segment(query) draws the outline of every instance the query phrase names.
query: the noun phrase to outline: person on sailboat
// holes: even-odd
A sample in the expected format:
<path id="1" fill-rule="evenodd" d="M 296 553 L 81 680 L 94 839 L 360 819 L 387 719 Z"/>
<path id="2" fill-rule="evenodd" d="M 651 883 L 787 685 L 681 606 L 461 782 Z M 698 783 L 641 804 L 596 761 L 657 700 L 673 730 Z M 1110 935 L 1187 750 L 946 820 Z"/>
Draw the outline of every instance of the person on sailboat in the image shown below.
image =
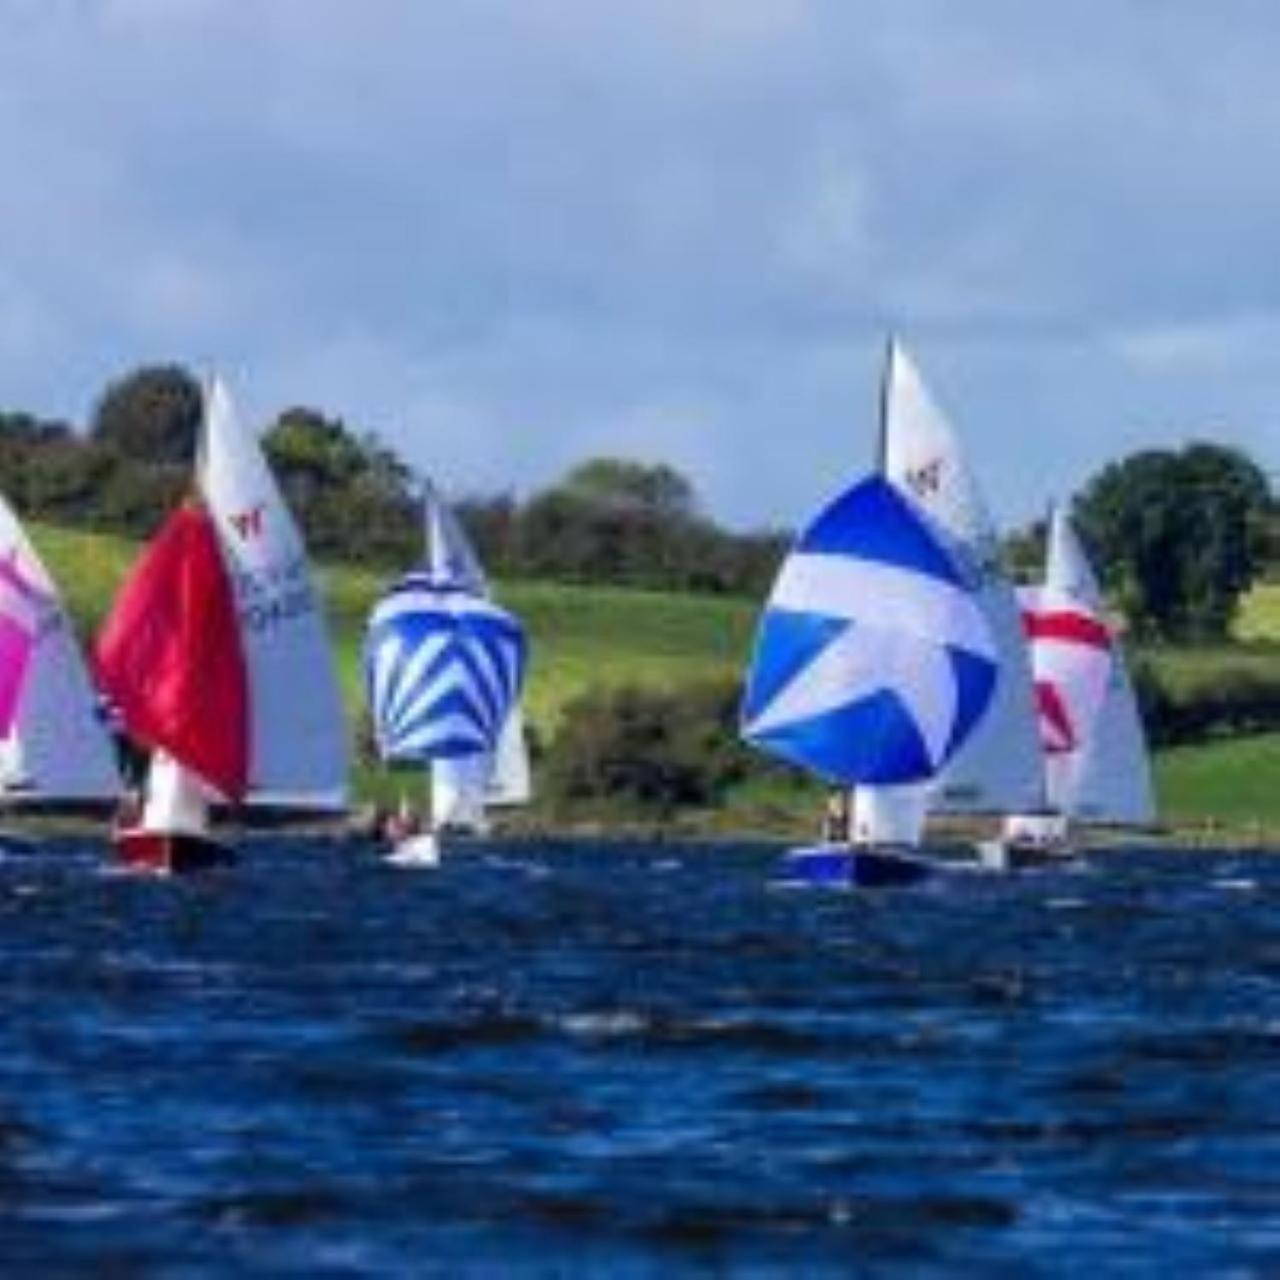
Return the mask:
<path id="1" fill-rule="evenodd" d="M 421 833 L 423 829 L 421 817 L 405 796 L 401 795 L 397 810 L 386 817 L 383 823 L 382 836 L 393 844 L 397 844 Z"/>
<path id="2" fill-rule="evenodd" d="M 835 788 L 828 795 L 824 810 L 821 831 L 823 841 L 832 844 L 847 844 L 851 837 L 851 822 L 850 799 L 848 790 L 843 788 Z"/>

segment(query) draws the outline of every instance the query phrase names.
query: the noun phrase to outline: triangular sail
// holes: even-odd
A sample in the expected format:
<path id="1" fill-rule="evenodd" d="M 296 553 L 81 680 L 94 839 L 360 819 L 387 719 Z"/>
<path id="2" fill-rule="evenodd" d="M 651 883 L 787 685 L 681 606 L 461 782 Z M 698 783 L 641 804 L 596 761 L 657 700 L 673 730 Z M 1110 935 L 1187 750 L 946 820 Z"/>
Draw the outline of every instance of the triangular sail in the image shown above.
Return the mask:
<path id="1" fill-rule="evenodd" d="M 976 585 L 978 603 L 992 631 L 999 659 L 999 677 L 990 712 L 930 788 L 921 805 L 940 812 L 999 812 L 1037 806 L 1041 797 L 1041 774 L 1031 682 L 1016 596 L 1000 565 L 997 532 L 951 423 L 936 404 L 906 351 L 896 342 L 890 345 L 884 399 L 884 475 L 928 514 L 950 541 L 949 546 Z"/>
<path id="2" fill-rule="evenodd" d="M 533 788 L 527 736 L 522 708 L 517 704 L 509 715 L 500 735 L 484 797 L 486 805 L 493 807 L 508 807 L 528 804 L 532 798 Z"/>
<path id="3" fill-rule="evenodd" d="M 937 774 L 971 734 L 987 708 L 997 676 L 989 626 L 951 556 L 911 504 L 879 476 L 852 486 L 824 509 L 800 537 L 783 564 L 761 618 L 743 704 L 743 736 L 755 746 L 838 785 L 891 785 L 925 780 Z"/>
<path id="4" fill-rule="evenodd" d="M 95 662 L 99 682 L 132 739 L 194 774 L 228 800 L 239 801 L 246 790 L 249 745 L 246 673 L 234 600 L 209 516 L 201 508 L 186 504 L 173 513 L 138 558 L 97 638 Z"/>
<path id="5" fill-rule="evenodd" d="M 1064 507 L 1055 508 L 1050 522 L 1044 586 L 1025 592 L 1024 616 L 1038 698 L 1049 808 L 1069 817 L 1140 824 L 1153 820 L 1154 812 L 1148 755 L 1136 704 L 1119 643 L 1105 623 L 1102 595 L 1089 561 Z"/>
<path id="6" fill-rule="evenodd" d="M 284 803 L 301 808 L 338 809 L 345 805 L 348 770 L 349 743 L 331 642 L 302 539 L 269 468 L 256 435 L 240 423 L 223 383 L 215 379 L 207 390 L 197 480 L 215 525 L 237 600 L 248 683 L 250 716 L 249 802 Z"/>
<path id="7" fill-rule="evenodd" d="M 1082 820 L 1140 826 L 1154 823 L 1157 814 L 1148 747 L 1134 690 L 1122 657 L 1118 657 L 1111 670 L 1106 696 L 1096 722 L 1093 737 L 1080 762 L 1076 780 L 1073 816 Z"/>
<path id="8" fill-rule="evenodd" d="M 119 795 L 120 784 L 113 750 L 74 630 L 53 580 L 8 504 L 0 497 L 0 556 L 40 593 L 42 600 L 39 623 L 10 733 L 0 741 L 0 795 L 32 801 L 107 801 Z"/>

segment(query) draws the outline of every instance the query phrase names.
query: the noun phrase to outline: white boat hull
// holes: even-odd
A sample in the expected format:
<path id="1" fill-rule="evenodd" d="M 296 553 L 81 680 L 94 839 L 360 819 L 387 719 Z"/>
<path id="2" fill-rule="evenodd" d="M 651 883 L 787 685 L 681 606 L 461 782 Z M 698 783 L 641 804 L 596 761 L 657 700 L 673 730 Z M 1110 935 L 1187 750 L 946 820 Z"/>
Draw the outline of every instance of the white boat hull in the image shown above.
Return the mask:
<path id="1" fill-rule="evenodd" d="M 441 858 L 439 842 L 434 833 L 421 833 L 404 838 L 386 855 L 385 860 L 388 864 L 400 867 L 417 868 L 428 868 L 440 866 Z"/>

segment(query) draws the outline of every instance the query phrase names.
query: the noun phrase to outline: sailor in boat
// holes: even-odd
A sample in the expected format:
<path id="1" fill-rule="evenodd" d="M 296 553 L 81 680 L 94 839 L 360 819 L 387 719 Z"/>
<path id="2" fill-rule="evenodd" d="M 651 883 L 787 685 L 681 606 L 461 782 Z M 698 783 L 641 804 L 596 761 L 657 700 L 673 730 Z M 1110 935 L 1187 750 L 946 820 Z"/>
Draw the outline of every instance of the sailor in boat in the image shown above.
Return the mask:
<path id="1" fill-rule="evenodd" d="M 836 788 L 828 794 L 823 814 L 821 829 L 821 838 L 825 844 L 848 844 L 851 840 L 851 818 L 850 795 L 848 789 Z"/>
<path id="2" fill-rule="evenodd" d="M 422 833 L 424 829 L 422 818 L 406 797 L 402 795 L 396 810 L 383 819 L 381 834 L 390 844 L 397 845 Z"/>

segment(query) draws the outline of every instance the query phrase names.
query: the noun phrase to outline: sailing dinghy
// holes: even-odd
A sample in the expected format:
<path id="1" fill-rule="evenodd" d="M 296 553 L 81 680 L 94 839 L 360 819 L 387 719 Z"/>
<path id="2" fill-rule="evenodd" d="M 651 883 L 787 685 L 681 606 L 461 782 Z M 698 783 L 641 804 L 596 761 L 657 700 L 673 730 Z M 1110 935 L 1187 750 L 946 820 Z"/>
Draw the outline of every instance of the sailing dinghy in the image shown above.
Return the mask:
<path id="1" fill-rule="evenodd" d="M 996 870 L 1055 863 L 1076 853 L 1070 827 L 1085 822 L 1140 826 L 1156 820 L 1148 750 L 1135 697 L 1118 640 L 1106 623 L 1101 593 L 1091 566 L 1064 507 L 1052 511 L 1043 584 L 1020 591 L 1024 629 L 1032 667 L 1039 720 L 1044 801 L 1039 807 L 1009 815 L 1000 838 L 979 844 L 980 861 Z"/>
<path id="2" fill-rule="evenodd" d="M 429 485 L 424 496 L 426 555 L 424 565 L 393 584 L 374 607 L 369 620 L 365 646 L 366 681 L 378 755 L 385 763 L 423 768 L 428 776 L 430 820 L 425 831 L 404 820 L 388 860 L 400 865 L 432 866 L 440 860 L 439 836 L 446 828 L 486 830 L 486 805 L 524 803 L 529 797 L 529 772 L 519 700 L 527 658 L 526 638 L 518 619 L 492 602 L 483 572 L 455 516 Z"/>
<path id="3" fill-rule="evenodd" d="M 976 601 L 990 628 L 997 655 L 997 674 L 991 707 L 970 737 L 931 779 L 917 784 L 857 788 L 852 803 L 855 836 L 868 843 L 884 842 L 917 845 L 923 840 L 928 815 L 1001 815 L 1038 804 L 1041 794 L 1038 741 L 1030 668 L 1022 636 L 1020 611 L 1015 588 L 1001 567 L 996 526 L 952 421 L 940 407 L 902 343 L 892 338 L 887 349 L 883 389 L 879 466 L 884 477 L 925 513 L 974 588 Z"/>
<path id="4" fill-rule="evenodd" d="M 230 862 L 232 850 L 210 833 L 211 808 L 217 803 L 337 816 L 346 806 L 347 736 L 331 648 L 301 539 L 255 436 L 240 424 L 223 385 L 215 379 L 205 393 L 193 493 L 167 520 L 134 565 L 96 642 L 95 662 L 98 679 L 130 738 L 151 753 L 140 820 L 114 834 L 120 860 L 135 869 L 172 873 Z"/>
<path id="5" fill-rule="evenodd" d="M 990 627 L 972 583 L 919 509 L 883 476 L 873 475 L 848 489 L 820 512 L 785 558 L 760 622 L 743 703 L 743 736 L 752 746 L 801 767 L 835 787 L 891 788 L 922 784 L 936 778 L 981 724 L 996 688 L 998 657 Z M 866 841 L 855 831 L 851 842 L 836 841 L 792 851 L 784 861 L 784 876 L 809 882 L 866 885 L 909 883 L 929 876 L 940 864 L 920 854 L 910 842 Z"/>
<path id="6" fill-rule="evenodd" d="M 0 497 L 0 801 L 9 811 L 113 807 L 119 798 L 120 784 L 112 743 L 72 625 L 55 584 L 10 506 Z"/>

